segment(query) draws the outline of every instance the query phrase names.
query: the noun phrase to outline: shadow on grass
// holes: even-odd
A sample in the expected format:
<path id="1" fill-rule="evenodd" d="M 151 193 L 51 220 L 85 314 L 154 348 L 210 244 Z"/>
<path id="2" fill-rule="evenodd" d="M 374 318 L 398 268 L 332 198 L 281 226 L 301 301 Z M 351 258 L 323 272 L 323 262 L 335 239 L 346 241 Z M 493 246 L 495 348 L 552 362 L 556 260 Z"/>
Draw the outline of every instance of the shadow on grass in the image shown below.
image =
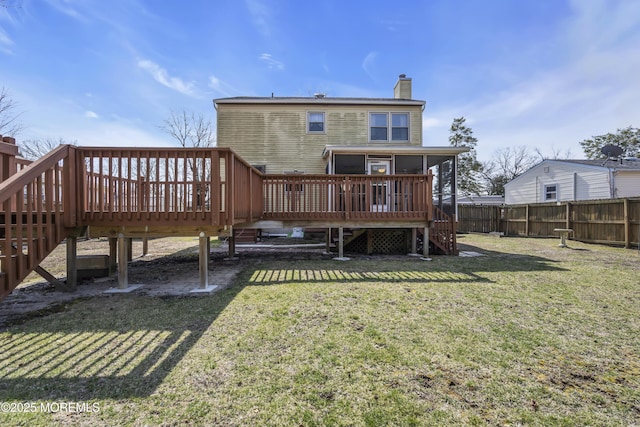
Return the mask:
<path id="1" fill-rule="evenodd" d="M 243 288 L 238 286 L 206 297 L 158 298 L 132 295 L 94 298 L 75 302 L 63 311 L 30 321 L 0 336 L 0 401 L 83 401 L 106 399 L 124 399 L 149 396 L 154 393 L 167 376 L 193 347 L 218 316 Z"/>
<path id="2" fill-rule="evenodd" d="M 247 266 L 235 286 L 210 296 L 159 298 L 130 295 L 122 295 L 81 300 L 64 307 L 62 311 L 31 320 L 0 335 L 0 401 L 85 401 L 105 399 L 127 399 L 145 397 L 153 394 L 225 309 L 245 287 L 301 282 L 307 283 L 402 282 L 427 283 L 487 283 L 491 281 L 478 274 L 484 271 L 511 271 L 560 270 L 550 259 L 528 255 L 512 255 L 475 248 L 486 256 L 471 258 L 436 256 L 433 261 L 422 261 L 409 257 L 359 256 L 346 263 L 315 254 L 295 252 L 277 253 L 241 253 L 241 260 Z M 188 248 L 167 258 L 166 262 L 197 261 Z M 475 250 L 467 245 L 465 250 Z"/>

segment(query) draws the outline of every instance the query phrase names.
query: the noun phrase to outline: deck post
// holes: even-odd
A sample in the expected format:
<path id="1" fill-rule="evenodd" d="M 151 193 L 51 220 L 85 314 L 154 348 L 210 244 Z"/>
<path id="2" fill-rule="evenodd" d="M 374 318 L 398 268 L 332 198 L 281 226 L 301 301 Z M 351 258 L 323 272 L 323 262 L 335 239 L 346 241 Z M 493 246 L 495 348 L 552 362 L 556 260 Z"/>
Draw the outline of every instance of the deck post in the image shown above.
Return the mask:
<path id="1" fill-rule="evenodd" d="M 210 293 L 218 287 L 215 285 L 209 285 L 208 278 L 209 268 L 210 242 L 210 237 L 206 236 L 204 232 L 199 232 L 199 287 L 191 290 L 190 293 Z"/>
<path id="2" fill-rule="evenodd" d="M 429 238 L 430 240 L 429 233 L 429 227 L 424 227 L 423 232 L 423 257 L 422 259 L 428 260 L 429 258 Z"/>
<path id="3" fill-rule="evenodd" d="M 143 257 L 147 255 L 148 255 L 148 237 L 143 237 L 142 244 L 142 255 Z"/>
<path id="4" fill-rule="evenodd" d="M 230 226 L 230 230 L 228 242 L 228 259 L 231 260 L 235 260 L 236 251 L 235 230 L 233 226 Z"/>
<path id="5" fill-rule="evenodd" d="M 66 290 L 71 291 L 76 290 L 77 284 L 77 237 L 73 236 L 66 237 L 66 241 L 67 272 Z"/>
<path id="6" fill-rule="evenodd" d="M 327 254 L 331 253 L 331 245 L 332 235 L 332 231 L 331 227 L 329 227 L 326 232 L 325 241 L 326 246 L 325 251 L 326 255 Z"/>
<path id="7" fill-rule="evenodd" d="M 118 238 L 109 238 L 109 267 L 108 271 L 109 277 L 115 276 L 117 269 L 117 246 Z"/>
<path id="8" fill-rule="evenodd" d="M 344 257 L 344 227 L 340 226 L 339 228 L 338 226 L 338 257 L 333 258 L 334 260 L 343 261 L 347 261 L 351 259 L 347 257 Z"/>
<path id="9" fill-rule="evenodd" d="M 200 289 L 206 289 L 208 286 L 208 264 L 209 254 L 207 250 L 209 245 L 207 244 L 208 238 L 204 232 L 199 232 L 199 267 Z"/>
<path id="10" fill-rule="evenodd" d="M 127 240 L 121 232 L 118 236 L 118 287 L 122 290 L 128 288 L 128 248 L 129 248 Z"/>
<path id="11" fill-rule="evenodd" d="M 105 291 L 105 293 L 113 294 L 120 293 L 129 293 L 143 286 L 144 285 L 129 285 L 128 280 L 128 264 L 131 238 L 125 238 L 123 233 L 119 233 L 117 239 L 117 249 L 118 271 L 118 288 L 111 288 Z M 111 238 L 110 243 L 111 245 Z"/>
<path id="12" fill-rule="evenodd" d="M 417 249 L 417 230 L 414 226 L 411 229 L 411 233 L 410 240 L 411 238 L 410 249 L 410 256 L 418 256 Z"/>

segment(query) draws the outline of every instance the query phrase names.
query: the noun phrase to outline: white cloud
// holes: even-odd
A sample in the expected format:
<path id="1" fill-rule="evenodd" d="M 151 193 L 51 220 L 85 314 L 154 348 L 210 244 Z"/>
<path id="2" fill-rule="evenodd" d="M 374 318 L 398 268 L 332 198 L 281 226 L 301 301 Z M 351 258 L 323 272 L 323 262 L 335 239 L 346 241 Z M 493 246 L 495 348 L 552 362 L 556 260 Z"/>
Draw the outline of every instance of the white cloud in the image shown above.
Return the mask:
<path id="1" fill-rule="evenodd" d="M 2 28 L 0 28 L 0 51 L 4 53 L 12 55 L 14 53 L 11 48 L 14 44 L 13 40 L 6 34 Z"/>
<path id="2" fill-rule="evenodd" d="M 59 12 L 79 21 L 84 22 L 88 22 L 87 18 L 71 6 L 69 1 L 63 0 L 62 1 L 58 0 L 45 0 L 48 4 Z"/>
<path id="3" fill-rule="evenodd" d="M 84 116 L 87 118 L 95 119 L 99 118 L 99 115 L 96 113 L 92 111 L 89 110 L 85 112 Z"/>
<path id="4" fill-rule="evenodd" d="M 215 91 L 225 97 L 230 97 L 240 92 L 225 82 L 221 81 L 220 79 L 213 75 L 209 76 L 209 77 L 209 82 L 208 86 Z"/>
<path id="5" fill-rule="evenodd" d="M 373 66 L 374 68 L 376 57 L 377 59 L 378 53 L 374 51 L 367 54 L 362 63 L 362 67 L 369 77 L 373 78 L 372 70 Z"/>
<path id="6" fill-rule="evenodd" d="M 273 58 L 271 54 L 266 53 L 262 53 L 259 57 L 259 59 L 265 63 L 269 69 L 285 70 L 284 69 L 285 67 L 283 62 L 277 60 Z"/>
<path id="7" fill-rule="evenodd" d="M 169 76 L 168 71 L 157 64 L 149 60 L 138 60 L 138 67 L 148 72 L 156 81 L 165 86 L 176 91 L 189 96 L 197 97 L 194 84 L 184 82 L 181 78 Z"/>
<path id="8" fill-rule="evenodd" d="M 260 1 L 256 0 L 246 0 L 245 3 L 251 15 L 253 21 L 258 30 L 263 36 L 267 37 L 271 35 L 271 30 L 268 22 L 269 16 L 269 10 L 265 4 Z"/>

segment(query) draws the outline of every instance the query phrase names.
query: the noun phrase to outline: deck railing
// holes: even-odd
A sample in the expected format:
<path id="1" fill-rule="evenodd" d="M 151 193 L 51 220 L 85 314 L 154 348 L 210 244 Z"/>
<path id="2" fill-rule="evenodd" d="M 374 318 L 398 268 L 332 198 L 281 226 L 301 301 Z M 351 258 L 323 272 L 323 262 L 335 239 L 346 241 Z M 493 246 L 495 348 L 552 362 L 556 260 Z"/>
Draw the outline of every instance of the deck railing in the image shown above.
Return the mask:
<path id="1" fill-rule="evenodd" d="M 267 175 L 263 176 L 265 205 L 264 214 L 265 219 L 301 220 L 429 220 L 431 212 L 432 175 L 387 175 L 383 176 L 335 175 L 284 174 L 282 175 Z"/>
<path id="2" fill-rule="evenodd" d="M 82 225 L 166 225 L 175 220 L 182 225 L 201 226 L 205 225 L 218 226 L 232 225 L 237 222 L 259 218 L 262 212 L 261 187 L 257 184 L 261 178 L 260 172 L 238 158 L 232 150 L 211 148 L 128 148 L 82 147 L 78 149 L 80 179 L 83 184 L 82 201 Z"/>

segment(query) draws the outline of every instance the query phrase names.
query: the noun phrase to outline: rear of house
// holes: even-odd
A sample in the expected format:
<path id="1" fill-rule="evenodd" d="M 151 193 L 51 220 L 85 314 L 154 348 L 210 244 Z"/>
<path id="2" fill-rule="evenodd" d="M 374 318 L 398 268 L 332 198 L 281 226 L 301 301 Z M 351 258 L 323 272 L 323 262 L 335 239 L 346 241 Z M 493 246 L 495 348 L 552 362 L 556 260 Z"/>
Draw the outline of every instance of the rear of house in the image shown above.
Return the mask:
<path id="1" fill-rule="evenodd" d="M 311 176 L 315 174 L 346 175 L 425 175 L 431 170 L 435 177 L 434 193 L 436 206 L 448 215 L 455 216 L 455 184 L 457 155 L 467 150 L 453 147 L 424 147 L 422 137 L 422 115 L 426 101 L 412 99 L 412 80 L 401 74 L 395 85 L 392 98 L 341 98 L 319 94 L 309 97 L 240 97 L 216 99 L 214 105 L 217 111 L 217 143 L 219 147 L 231 148 L 249 163 L 267 175 Z M 366 208 L 374 212 L 388 212 L 400 209 L 407 192 L 400 194 L 397 181 L 389 179 L 367 190 L 370 194 L 359 193 L 353 203 L 367 204 Z M 302 186 L 288 186 L 287 189 L 295 189 L 300 197 Z M 283 196 L 290 197 L 289 190 Z"/>

